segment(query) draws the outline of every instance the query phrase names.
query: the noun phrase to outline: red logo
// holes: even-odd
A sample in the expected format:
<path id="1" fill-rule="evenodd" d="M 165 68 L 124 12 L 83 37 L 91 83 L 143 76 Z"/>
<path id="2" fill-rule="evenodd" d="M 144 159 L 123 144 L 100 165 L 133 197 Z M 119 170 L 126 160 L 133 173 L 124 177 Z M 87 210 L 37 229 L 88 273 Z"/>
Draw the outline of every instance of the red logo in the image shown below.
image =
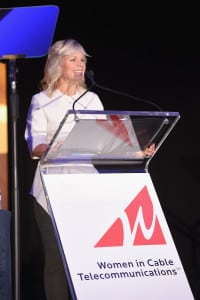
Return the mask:
<path id="1" fill-rule="evenodd" d="M 100 240 L 96 243 L 95 247 L 112 247 L 130 245 L 138 246 L 145 245 L 157 245 L 166 244 L 166 242 L 162 230 L 155 212 L 153 206 L 151 199 L 146 186 L 145 186 L 132 201 L 122 213 L 105 233 Z"/>
<path id="2" fill-rule="evenodd" d="M 110 119 L 112 122 L 110 123 L 107 121 L 99 119 L 97 119 L 97 123 L 102 126 L 109 131 L 113 133 L 116 137 L 120 138 L 123 142 L 129 145 L 132 145 L 129 135 L 128 130 L 126 127 L 124 122 L 122 121 L 118 115 L 110 115 Z"/>

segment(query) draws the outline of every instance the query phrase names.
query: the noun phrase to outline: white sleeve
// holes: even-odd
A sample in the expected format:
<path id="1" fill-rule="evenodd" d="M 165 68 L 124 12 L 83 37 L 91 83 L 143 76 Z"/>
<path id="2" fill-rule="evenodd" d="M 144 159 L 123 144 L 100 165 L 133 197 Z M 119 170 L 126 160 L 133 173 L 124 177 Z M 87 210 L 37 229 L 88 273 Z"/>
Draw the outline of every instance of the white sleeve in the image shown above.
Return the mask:
<path id="1" fill-rule="evenodd" d="M 93 92 L 93 96 L 88 106 L 88 109 L 95 110 L 104 110 L 103 104 L 102 103 L 98 95 L 94 93 Z"/>
<path id="2" fill-rule="evenodd" d="M 47 132 L 47 121 L 44 110 L 43 111 L 42 106 L 40 103 L 41 98 L 39 95 L 41 94 L 37 94 L 32 97 L 31 104 L 28 113 L 26 122 L 25 135 L 25 139 L 27 142 L 29 150 L 31 155 L 34 148 L 39 144 L 43 143 L 47 143 L 47 138 L 46 140 Z"/>

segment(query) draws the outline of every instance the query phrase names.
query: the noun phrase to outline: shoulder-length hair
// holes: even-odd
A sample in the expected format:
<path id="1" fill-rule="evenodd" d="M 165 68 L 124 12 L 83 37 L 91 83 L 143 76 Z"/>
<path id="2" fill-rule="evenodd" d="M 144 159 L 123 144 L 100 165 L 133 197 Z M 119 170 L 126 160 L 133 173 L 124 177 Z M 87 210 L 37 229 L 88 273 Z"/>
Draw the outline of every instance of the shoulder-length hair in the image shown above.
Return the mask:
<path id="1" fill-rule="evenodd" d="M 61 61 L 63 57 L 64 56 L 69 55 L 73 52 L 75 51 L 79 51 L 86 57 L 91 56 L 89 55 L 88 55 L 83 47 L 77 40 L 73 39 L 65 39 L 67 40 L 63 40 L 55 42 L 51 47 L 48 54 L 44 69 L 44 75 L 41 81 L 40 82 L 40 89 L 42 90 L 46 90 L 47 93 L 50 97 L 54 91 L 58 88 L 58 85 L 61 74 Z M 85 88 L 86 88 L 86 85 L 84 77 L 82 82 L 80 82 L 80 87 Z"/>

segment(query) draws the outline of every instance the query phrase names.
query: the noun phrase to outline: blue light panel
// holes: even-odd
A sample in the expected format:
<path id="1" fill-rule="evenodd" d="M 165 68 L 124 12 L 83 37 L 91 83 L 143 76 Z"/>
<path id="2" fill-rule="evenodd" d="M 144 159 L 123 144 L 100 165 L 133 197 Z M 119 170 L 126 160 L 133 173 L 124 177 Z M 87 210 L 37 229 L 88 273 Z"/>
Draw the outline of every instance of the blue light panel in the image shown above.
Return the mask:
<path id="1" fill-rule="evenodd" d="M 23 7 L 5 8 L 0 8 L 0 57 L 3 57 L 5 55 L 22 55 L 28 58 L 41 57 L 46 55 L 50 46 L 52 42 L 53 37 L 58 16 L 59 12 L 59 7 L 52 5 L 46 5 L 42 6 Z"/>

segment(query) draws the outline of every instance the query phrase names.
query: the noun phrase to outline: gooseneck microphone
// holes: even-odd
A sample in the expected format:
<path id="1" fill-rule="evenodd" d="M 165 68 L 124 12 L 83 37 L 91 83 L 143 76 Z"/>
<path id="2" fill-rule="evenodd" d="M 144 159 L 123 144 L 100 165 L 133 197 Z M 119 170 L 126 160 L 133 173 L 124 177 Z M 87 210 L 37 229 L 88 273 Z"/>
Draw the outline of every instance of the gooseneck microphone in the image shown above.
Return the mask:
<path id="1" fill-rule="evenodd" d="M 50 142 L 47 149 L 43 155 L 40 160 L 42 162 L 44 161 L 46 157 L 58 135 L 66 120 L 69 114 L 69 111 L 67 111 L 64 116 L 60 123 L 59 124 L 59 125 Z M 88 87 L 90 88 L 88 88 L 76 99 L 75 100 L 72 105 L 72 110 L 75 110 L 75 104 L 87 93 L 91 90 L 94 85 L 93 83 Z M 77 121 L 76 116 L 76 112 L 74 115 L 75 120 Z"/>
<path id="2" fill-rule="evenodd" d="M 94 85 L 93 82 L 90 87 L 85 90 L 73 103 L 72 108 L 72 110 L 75 110 L 75 105 L 80 99 L 81 98 L 87 93 L 89 92 L 87 91 L 90 91 Z"/>
<path id="3" fill-rule="evenodd" d="M 136 101 L 145 103 L 155 108 L 159 111 L 162 111 L 161 107 L 155 103 L 142 98 L 136 97 L 132 95 L 112 89 L 108 87 L 107 87 L 97 84 L 94 78 L 94 71 L 92 70 L 87 70 L 85 74 L 87 78 L 91 81 L 92 85 L 92 87 L 95 86 L 100 89 L 110 92 L 126 97 L 134 99 Z"/>

